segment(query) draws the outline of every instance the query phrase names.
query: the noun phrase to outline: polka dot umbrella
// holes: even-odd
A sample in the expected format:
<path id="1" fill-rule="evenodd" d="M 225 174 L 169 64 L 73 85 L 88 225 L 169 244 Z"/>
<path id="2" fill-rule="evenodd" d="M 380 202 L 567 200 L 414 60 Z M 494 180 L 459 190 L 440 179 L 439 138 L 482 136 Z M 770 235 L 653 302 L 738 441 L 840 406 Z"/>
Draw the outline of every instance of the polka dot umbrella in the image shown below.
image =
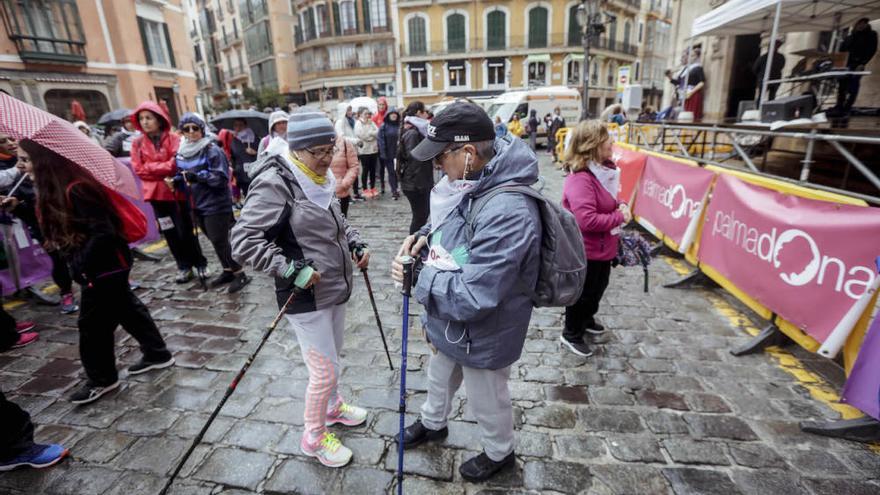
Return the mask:
<path id="1" fill-rule="evenodd" d="M 107 187 L 135 199 L 140 199 L 132 171 L 116 160 L 105 150 L 67 121 L 0 92 L 0 134 L 5 134 L 17 140 L 29 139 L 69 159 L 89 172 L 100 182 Z"/>

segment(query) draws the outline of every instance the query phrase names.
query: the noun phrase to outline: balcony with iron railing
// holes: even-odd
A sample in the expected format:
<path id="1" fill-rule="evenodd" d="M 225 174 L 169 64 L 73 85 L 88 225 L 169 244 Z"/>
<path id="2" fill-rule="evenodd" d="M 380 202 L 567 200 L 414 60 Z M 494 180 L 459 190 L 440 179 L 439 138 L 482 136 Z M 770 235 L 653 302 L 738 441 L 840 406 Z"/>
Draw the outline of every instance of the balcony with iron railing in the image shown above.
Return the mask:
<path id="1" fill-rule="evenodd" d="M 43 63 L 61 63 L 83 65 L 87 63 L 85 48 L 86 44 L 76 3 L 69 1 L 54 1 L 46 10 L 36 9 L 30 1 L 22 0 L 18 1 L 0 0 L 0 15 L 9 38 L 15 45 L 19 56 L 24 62 Z M 45 19 L 35 19 L 34 16 L 48 16 L 56 21 L 48 24 Z"/>
<path id="2" fill-rule="evenodd" d="M 225 76 L 226 82 L 233 83 L 241 79 L 249 77 L 249 72 L 245 68 L 241 67 L 231 67 L 225 71 Z"/>
<path id="3" fill-rule="evenodd" d="M 220 42 L 220 46 L 221 50 L 226 50 L 243 42 L 243 40 L 240 34 L 236 32 L 230 34 L 226 34 L 222 36 Z"/>
<path id="4" fill-rule="evenodd" d="M 335 29 L 331 30 L 329 25 L 325 31 L 314 33 L 303 33 L 299 26 L 295 26 L 294 33 L 294 38 L 297 48 L 305 48 L 322 45 L 331 44 L 340 41 L 352 42 L 353 38 L 360 37 L 368 38 L 373 35 L 389 35 L 384 37 L 392 36 L 392 30 L 390 26 L 373 27 L 367 31 L 361 27 L 344 30 L 340 30 L 334 33 Z"/>
<path id="5" fill-rule="evenodd" d="M 307 75 L 323 76 L 335 71 L 348 71 L 362 69 L 375 69 L 386 68 L 392 70 L 394 65 L 391 59 L 385 57 L 367 58 L 365 59 L 354 56 L 347 59 L 337 59 L 326 61 L 315 62 L 315 61 L 310 62 L 300 59 L 299 69 L 302 77 L 307 79 Z"/>
<path id="6" fill-rule="evenodd" d="M 401 55 L 405 57 L 422 56 L 439 56 L 465 54 L 479 52 L 533 50 L 563 50 L 582 46 L 581 33 L 552 33 L 547 36 L 512 36 L 508 38 L 502 37 L 440 40 L 418 45 L 401 44 Z M 602 37 L 592 40 L 591 49 L 599 49 L 632 56 L 636 56 L 638 49 L 636 45 Z"/>

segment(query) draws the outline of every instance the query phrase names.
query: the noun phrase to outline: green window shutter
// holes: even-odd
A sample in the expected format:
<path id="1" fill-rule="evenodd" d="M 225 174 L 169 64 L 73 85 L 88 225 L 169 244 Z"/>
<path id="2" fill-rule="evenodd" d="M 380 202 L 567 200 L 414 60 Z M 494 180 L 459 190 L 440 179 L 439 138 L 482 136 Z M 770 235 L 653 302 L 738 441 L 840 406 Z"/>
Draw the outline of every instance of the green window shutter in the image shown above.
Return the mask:
<path id="1" fill-rule="evenodd" d="M 465 23 L 465 17 L 461 14 L 453 14 L 447 17 L 447 34 L 448 52 L 463 52 L 466 48 Z"/>
<path id="2" fill-rule="evenodd" d="M 146 59 L 146 65 L 153 65 L 152 56 L 149 49 L 149 45 L 147 39 L 147 35 L 146 31 L 145 20 L 141 17 L 137 17 L 137 20 L 141 38 L 143 48 Z"/>
<path id="3" fill-rule="evenodd" d="M 410 54 L 426 54 L 426 41 L 425 22 L 423 17 L 414 17 L 409 20 L 409 34 Z"/>
<path id="4" fill-rule="evenodd" d="M 362 10 L 364 17 L 364 31 L 368 33 L 371 32 L 371 28 L 370 5 L 370 0 L 362 0 Z"/>
<path id="5" fill-rule="evenodd" d="M 538 48 L 547 47 L 547 30 L 548 10 L 543 7 L 537 7 L 529 10 L 529 39 L 528 44 L 529 48 Z"/>
<path id="6" fill-rule="evenodd" d="M 339 36 L 342 32 L 341 28 L 340 11 L 339 3 L 334 1 L 332 5 L 333 11 L 334 35 Z"/>
<path id="7" fill-rule="evenodd" d="M 173 46 L 170 41 L 169 31 L 166 23 L 162 23 L 166 45 L 169 57 L 170 66 L 176 69 L 176 64 L 174 55 L 173 50 Z"/>
<path id="8" fill-rule="evenodd" d="M 487 32 L 487 46 L 489 50 L 497 50 L 506 48 L 506 39 L 505 26 L 506 16 L 503 11 L 496 10 L 488 14 L 487 19 L 487 23 L 488 27 Z"/>
<path id="9" fill-rule="evenodd" d="M 577 19 L 578 5 L 573 5 L 569 10 L 568 37 L 568 45 L 573 46 L 582 45 L 582 29 Z"/>

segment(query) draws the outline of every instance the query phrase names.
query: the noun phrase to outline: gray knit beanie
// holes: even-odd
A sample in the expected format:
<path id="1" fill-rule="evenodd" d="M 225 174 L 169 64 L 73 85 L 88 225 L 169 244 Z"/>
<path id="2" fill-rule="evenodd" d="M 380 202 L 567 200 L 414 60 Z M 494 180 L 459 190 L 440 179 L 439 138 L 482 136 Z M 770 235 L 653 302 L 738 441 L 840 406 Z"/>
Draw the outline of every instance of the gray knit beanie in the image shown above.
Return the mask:
<path id="1" fill-rule="evenodd" d="M 287 139 L 290 150 L 301 150 L 318 146 L 335 144 L 337 136 L 334 126 L 324 113 L 305 108 L 300 108 L 290 114 L 288 121 Z"/>

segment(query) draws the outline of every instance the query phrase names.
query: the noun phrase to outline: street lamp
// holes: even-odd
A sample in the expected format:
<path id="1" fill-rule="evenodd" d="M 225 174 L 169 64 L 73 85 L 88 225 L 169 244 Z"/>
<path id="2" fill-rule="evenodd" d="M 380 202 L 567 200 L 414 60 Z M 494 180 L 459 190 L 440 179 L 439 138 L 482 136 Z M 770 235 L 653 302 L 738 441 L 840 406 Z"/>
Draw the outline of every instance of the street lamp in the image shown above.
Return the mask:
<path id="1" fill-rule="evenodd" d="M 583 86 L 582 105 L 580 120 L 586 120 L 589 116 L 588 104 L 589 102 L 589 79 L 590 57 L 590 46 L 593 35 L 593 31 L 594 8 L 592 0 L 582 0 L 577 9 L 577 19 L 582 31 L 582 43 L 584 54 L 584 58 L 582 64 L 582 82 Z"/>

